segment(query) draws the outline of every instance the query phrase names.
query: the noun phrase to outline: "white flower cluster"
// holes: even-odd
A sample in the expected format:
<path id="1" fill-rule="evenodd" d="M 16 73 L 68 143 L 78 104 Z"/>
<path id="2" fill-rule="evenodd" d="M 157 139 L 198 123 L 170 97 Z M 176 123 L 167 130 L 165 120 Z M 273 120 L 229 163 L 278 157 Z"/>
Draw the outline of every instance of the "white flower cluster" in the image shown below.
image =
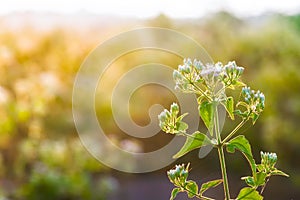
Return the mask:
<path id="1" fill-rule="evenodd" d="M 220 61 L 215 64 L 211 64 L 209 63 L 205 65 L 200 61 L 195 59 L 193 62 L 189 58 L 184 60 L 183 65 L 179 65 L 178 69 L 173 71 L 173 77 L 176 83 L 175 88 L 183 91 L 184 92 L 193 92 L 197 91 L 197 86 L 199 83 L 203 83 L 203 85 L 212 90 L 220 83 L 224 83 L 224 86 L 228 86 L 236 84 L 238 80 L 242 74 L 245 68 L 237 66 L 235 62 L 230 62 L 224 66 Z"/>

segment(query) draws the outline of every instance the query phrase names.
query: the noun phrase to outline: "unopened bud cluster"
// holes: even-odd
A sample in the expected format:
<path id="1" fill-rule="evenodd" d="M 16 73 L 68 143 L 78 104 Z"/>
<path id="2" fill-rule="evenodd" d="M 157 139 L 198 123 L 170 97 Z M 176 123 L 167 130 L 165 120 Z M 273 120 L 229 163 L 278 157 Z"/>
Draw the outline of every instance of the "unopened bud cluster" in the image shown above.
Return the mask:
<path id="1" fill-rule="evenodd" d="M 222 79 L 226 87 L 227 86 L 236 84 L 238 80 L 242 74 L 244 70 L 244 68 L 236 65 L 235 61 L 231 61 L 233 62 L 230 62 L 226 65 L 224 67 L 225 74 L 224 72 L 223 75 Z"/>
<path id="2" fill-rule="evenodd" d="M 179 165 L 176 165 L 175 168 L 172 169 L 167 172 L 168 177 L 172 183 L 175 183 L 173 184 L 179 187 L 182 187 L 182 183 L 183 185 L 186 181 L 189 173 L 189 163 L 185 168 L 185 165 L 183 164 Z"/>
<path id="3" fill-rule="evenodd" d="M 176 83 L 175 89 L 179 89 L 184 92 L 194 92 L 196 91 L 195 84 L 203 81 L 201 75 L 200 77 L 200 73 L 204 66 L 201 62 L 201 61 L 194 60 L 194 62 L 190 61 L 192 60 L 188 58 L 189 59 L 184 59 L 183 64 L 178 66 L 178 70 L 174 70 L 173 75 L 173 77 Z"/>
<path id="4" fill-rule="evenodd" d="M 182 116 L 177 117 L 179 113 L 179 107 L 177 103 L 173 103 L 170 107 L 170 111 L 166 109 L 163 110 L 158 116 L 159 121 L 159 125 L 162 130 L 167 133 L 176 134 L 180 132 L 181 131 L 185 131 L 186 128 L 187 130 L 187 124 L 185 128 L 185 123 L 181 121 L 182 119 L 185 115 L 180 115 Z"/>
<path id="5" fill-rule="evenodd" d="M 250 87 L 244 87 L 242 90 L 242 96 L 244 97 L 244 101 L 248 104 L 251 111 L 252 112 L 258 114 L 264 110 L 265 104 L 265 97 L 263 93 L 258 90 L 258 91 L 251 90 Z"/>
<path id="6" fill-rule="evenodd" d="M 262 152 L 262 151 L 260 152 L 261 156 L 261 163 L 264 167 L 266 169 L 272 170 L 274 168 L 277 161 L 277 157 L 276 153 Z"/>

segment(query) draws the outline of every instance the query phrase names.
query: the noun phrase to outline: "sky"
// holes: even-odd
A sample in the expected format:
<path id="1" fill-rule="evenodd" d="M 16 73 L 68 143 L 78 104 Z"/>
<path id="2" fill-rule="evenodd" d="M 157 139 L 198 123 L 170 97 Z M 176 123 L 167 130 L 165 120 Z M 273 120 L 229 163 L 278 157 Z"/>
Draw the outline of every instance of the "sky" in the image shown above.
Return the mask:
<path id="1" fill-rule="evenodd" d="M 175 18 L 189 18 L 200 17 L 208 13 L 215 12 L 221 10 L 226 10 L 231 12 L 236 15 L 243 17 L 259 15 L 268 12 L 278 12 L 286 14 L 300 13 L 300 0 L 238 0 L 72 0 L 74 1 L 66 0 L 10 0 L 8 1 L 2 1 L 0 8 L 0 14 L 7 14 L 17 12 L 35 11 L 40 12 L 52 12 L 65 14 L 82 12 L 83 11 L 95 14 L 106 15 L 104 14 L 122 16 L 143 18 L 152 17 L 162 13 Z"/>

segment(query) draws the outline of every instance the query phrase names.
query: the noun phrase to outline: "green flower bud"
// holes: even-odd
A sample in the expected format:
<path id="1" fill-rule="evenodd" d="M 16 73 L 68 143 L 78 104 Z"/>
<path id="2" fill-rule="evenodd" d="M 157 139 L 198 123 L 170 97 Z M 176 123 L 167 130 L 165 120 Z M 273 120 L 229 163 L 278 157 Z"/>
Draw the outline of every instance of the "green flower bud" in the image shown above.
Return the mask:
<path id="1" fill-rule="evenodd" d="M 161 122 L 165 122 L 167 118 L 166 114 L 166 110 L 162 111 L 158 116 L 158 118 Z"/>
<path id="2" fill-rule="evenodd" d="M 265 168 L 269 171 L 273 169 L 277 161 L 277 157 L 276 153 L 262 152 L 261 153 L 261 164 L 265 166 Z"/>
<path id="3" fill-rule="evenodd" d="M 188 65 L 192 65 L 192 62 L 190 58 L 185 58 L 183 62 L 184 62 L 184 64 Z"/>
<path id="4" fill-rule="evenodd" d="M 175 81 L 178 80 L 182 79 L 182 75 L 178 72 L 180 71 L 174 70 L 173 73 L 173 77 Z"/>
<path id="5" fill-rule="evenodd" d="M 193 63 L 194 67 L 199 71 L 203 69 L 203 65 L 201 61 L 197 61 L 196 58 Z"/>
<path id="6" fill-rule="evenodd" d="M 179 107 L 177 103 L 173 103 L 170 107 L 171 114 L 172 113 L 173 113 L 177 115 L 179 111 Z"/>
<path id="7" fill-rule="evenodd" d="M 176 177 L 175 175 L 175 171 L 176 170 L 172 169 L 168 171 L 167 174 L 171 182 L 174 182 Z"/>
<path id="8" fill-rule="evenodd" d="M 183 72 L 185 68 L 184 65 L 180 65 L 179 64 L 178 69 L 179 72 Z"/>

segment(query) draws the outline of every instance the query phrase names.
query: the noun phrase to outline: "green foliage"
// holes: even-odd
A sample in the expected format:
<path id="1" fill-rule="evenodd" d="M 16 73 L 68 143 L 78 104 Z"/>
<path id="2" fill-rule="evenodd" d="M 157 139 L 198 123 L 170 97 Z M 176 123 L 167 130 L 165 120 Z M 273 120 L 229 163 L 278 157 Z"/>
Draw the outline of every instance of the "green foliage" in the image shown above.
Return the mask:
<path id="1" fill-rule="evenodd" d="M 246 187 L 242 189 L 238 195 L 237 200 L 262 200 L 263 198 L 255 189 L 247 187 Z"/>
<path id="2" fill-rule="evenodd" d="M 239 135 L 231 140 L 226 144 L 227 150 L 228 152 L 233 153 L 235 152 L 235 148 L 236 149 L 242 152 L 247 159 L 249 163 L 254 176 L 255 178 L 256 172 L 256 166 L 255 161 L 253 158 L 253 157 L 250 144 L 248 140 L 246 139 L 244 135 Z"/>
<path id="3" fill-rule="evenodd" d="M 222 103 L 222 104 L 225 108 L 228 114 L 233 121 L 234 119 L 234 101 L 233 97 L 227 97 L 225 103 Z"/>
<path id="4" fill-rule="evenodd" d="M 213 136 L 213 127 L 214 111 L 214 107 L 213 103 L 205 101 L 199 105 L 199 113 L 201 118 L 209 131 L 210 135 Z"/>
<path id="5" fill-rule="evenodd" d="M 221 179 L 217 179 L 219 180 L 215 180 L 204 183 L 201 185 L 200 193 L 201 195 L 206 191 L 211 188 L 215 187 L 222 183 L 223 180 Z"/>
<path id="6" fill-rule="evenodd" d="M 198 131 L 196 131 L 196 132 L 190 135 L 187 135 L 186 141 L 182 148 L 180 150 L 177 154 L 172 157 L 174 158 L 178 158 L 193 150 L 207 145 L 212 144 L 212 143 L 208 137 L 204 134 Z"/>
<path id="7" fill-rule="evenodd" d="M 73 140 L 76 135 L 72 119 L 70 98 L 75 75 L 85 56 L 102 40 L 109 37 L 108 33 L 122 30 L 125 26 L 132 27 L 132 22 L 127 26 L 124 21 L 121 26 L 117 23 L 108 27 L 94 27 L 90 29 L 79 30 L 68 25 L 59 27 L 47 26 L 47 30 L 27 22 L 20 21 L 17 28 L 9 23 L 9 17 L 2 16 L 0 39 L 1 43 L 0 52 L 0 92 L 1 96 L 0 107 L 0 171 L 1 181 L 10 180 L 16 189 L 22 186 L 24 180 L 29 180 L 35 165 L 42 163 L 51 168 L 58 168 L 65 173 L 75 168 L 78 173 L 85 172 L 91 176 L 106 169 L 95 162 L 80 146 L 80 142 L 60 142 Z M 259 86 L 267 98 L 267 102 L 263 115 L 263 119 L 257 121 L 258 125 L 251 128 L 251 132 L 254 136 L 247 136 L 252 145 L 262 144 L 270 149 L 280 152 L 280 160 L 278 164 L 288 170 L 293 179 L 290 179 L 292 184 L 299 183 L 299 171 L 300 159 L 294 159 L 299 157 L 300 137 L 300 100 L 299 90 L 300 80 L 299 65 L 300 39 L 299 34 L 300 30 L 299 15 L 286 16 L 275 14 L 261 17 L 255 22 L 237 18 L 229 13 L 221 12 L 203 19 L 175 21 L 165 16 L 161 16 L 150 21 L 150 25 L 162 27 L 173 27 L 189 35 L 201 43 L 215 60 L 226 61 L 234 59 L 242 66 L 247 66 L 247 71 L 242 74 L 242 78 L 252 86 Z M 145 113 L 150 105 L 158 99 L 162 101 L 164 106 L 168 107 L 173 97 L 162 92 L 156 88 L 152 92 L 150 87 L 141 98 L 137 99 L 135 106 L 139 106 L 132 114 L 139 121 L 147 123 L 148 118 L 141 115 Z M 120 133 L 113 123 L 110 109 L 109 92 L 113 90 L 113 76 L 111 80 L 99 94 L 105 105 L 97 107 L 97 114 L 102 126 L 111 133 L 114 138 L 118 138 Z M 128 66 L 136 66 L 141 64 L 140 58 L 146 58 L 150 62 L 158 62 L 157 53 L 153 56 L 149 56 L 149 50 L 144 53 L 128 54 L 120 62 L 116 62 L 117 69 L 109 72 L 116 75 Z M 174 66 L 181 62 L 180 58 L 174 57 L 170 59 L 162 56 L 165 65 Z M 242 106 L 236 107 L 237 98 L 229 93 L 234 99 L 235 119 L 239 119 L 238 115 L 245 111 Z M 11 184 L 3 184 L 3 195 L 7 196 L 11 188 Z M 59 144 L 67 146 L 62 155 L 55 144 Z M 244 86 L 241 82 L 237 82 L 234 87 L 227 87 L 237 89 Z M 274 198 L 288 199 L 290 194 L 280 196 Z M 223 136 L 231 127 L 225 126 Z M 236 169 L 243 169 L 243 165 L 239 163 Z M 114 49 L 107 49 L 107 53 L 117 51 Z M 280 185 L 286 189 L 289 185 Z M 146 146 L 157 144 L 156 141 Z M 225 98 L 221 103 L 225 105 Z"/>
<path id="8" fill-rule="evenodd" d="M 195 149 L 197 149 L 209 144 L 214 146 L 218 151 L 222 175 L 222 179 L 212 181 L 204 183 L 201 187 L 199 192 L 197 183 L 191 180 L 187 180 L 189 169 L 189 164 L 185 169 L 184 164 L 178 165 L 167 173 L 170 180 L 175 186 L 170 199 L 174 199 L 179 192 L 186 192 L 189 198 L 196 197 L 200 199 L 212 199 L 202 195 L 207 190 L 223 183 L 225 199 L 231 200 L 229 189 L 224 152 L 224 146 L 229 153 L 234 153 L 236 149 L 241 152 L 247 160 L 250 166 L 253 176 L 241 177 L 249 187 L 243 188 L 236 199 L 264 199 L 261 195 L 271 175 L 278 175 L 289 176 L 274 167 L 278 156 L 274 153 L 265 153 L 261 152 L 261 164 L 257 165 L 253 157 L 250 144 L 244 135 L 239 135 L 234 138 L 232 138 L 248 120 L 252 120 L 253 126 L 265 107 L 265 95 L 261 92 L 252 90 L 241 81 L 240 77 L 245 68 L 237 66 L 235 62 L 230 62 L 224 66 L 219 62 L 215 64 L 209 64 L 203 65 L 199 60 L 184 59 L 183 65 L 179 65 L 178 69 L 174 71 L 173 76 L 176 83 L 175 87 L 186 93 L 193 93 L 198 95 L 199 116 L 204 123 L 210 134 L 209 137 L 198 131 L 190 135 L 185 133 L 188 127 L 185 123 L 181 121 L 184 115 L 177 117 L 179 110 L 178 105 L 173 103 L 169 111 L 165 109 L 159 116 L 160 126 L 164 132 L 187 137 L 185 143 L 178 153 L 173 158 L 178 158 Z M 241 117 L 241 122 L 222 140 L 219 124 L 218 107 L 220 105 L 224 106 L 230 118 L 235 121 L 234 115 Z M 233 96 L 227 97 L 226 90 L 239 90 L 239 86 L 243 86 L 239 99 L 235 100 Z M 261 187 L 260 194 L 257 190 Z"/>
<path id="9" fill-rule="evenodd" d="M 204 192 L 209 189 L 218 186 L 221 182 L 222 184 L 222 180 L 216 180 L 210 181 L 201 185 L 200 191 L 199 192 L 199 187 L 197 183 L 196 182 L 191 180 L 187 180 L 189 173 L 189 163 L 185 168 L 185 164 L 180 164 L 182 165 L 176 165 L 174 169 L 169 170 L 167 173 L 169 180 L 173 183 L 175 187 L 172 191 L 170 199 L 171 200 L 175 199 L 178 193 L 182 192 L 186 192 L 189 198 L 191 198 L 196 197 L 200 199 L 210 200 L 212 199 L 203 195 Z"/>
<path id="10" fill-rule="evenodd" d="M 48 200 L 58 199 L 56 200 L 71 199 L 103 200 L 104 200 L 109 192 L 115 189 L 116 186 L 114 185 L 113 181 L 106 177 L 104 177 L 97 182 L 92 182 L 90 179 L 92 178 L 86 173 L 76 173 L 69 175 L 63 174 L 58 171 L 50 170 L 45 172 L 35 172 L 31 177 L 28 183 L 24 184 L 21 189 L 20 187 L 19 193 L 20 197 L 27 199 L 38 200 L 43 199 Z"/>

